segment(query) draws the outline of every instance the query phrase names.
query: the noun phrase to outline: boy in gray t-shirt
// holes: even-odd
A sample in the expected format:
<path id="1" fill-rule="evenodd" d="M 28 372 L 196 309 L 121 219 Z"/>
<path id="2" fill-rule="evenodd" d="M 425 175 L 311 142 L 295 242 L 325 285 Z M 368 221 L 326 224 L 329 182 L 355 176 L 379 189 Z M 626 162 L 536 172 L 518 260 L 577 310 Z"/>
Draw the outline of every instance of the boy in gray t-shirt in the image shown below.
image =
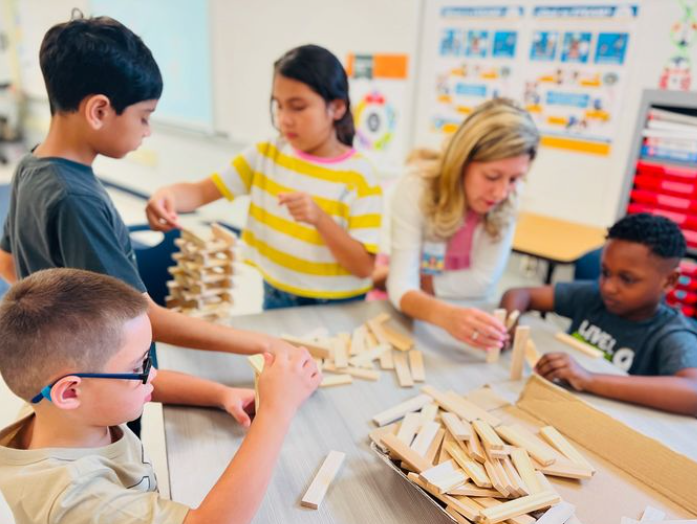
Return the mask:
<path id="1" fill-rule="evenodd" d="M 628 372 L 630 376 L 608 375 L 588 372 L 566 353 L 549 353 L 542 357 L 535 368 L 546 379 L 566 381 L 577 390 L 682 414 L 697 415 L 697 325 L 677 310 L 669 307 L 663 301 L 666 292 L 674 286 L 679 275 L 679 263 L 686 250 L 685 240 L 679 228 L 666 218 L 644 214 L 626 216 L 609 229 L 602 257 L 601 275 L 598 282 L 574 282 L 534 288 L 509 289 L 502 298 L 500 305 L 508 310 L 554 312 L 572 319 L 569 334 L 600 349 L 609 361 Z"/>

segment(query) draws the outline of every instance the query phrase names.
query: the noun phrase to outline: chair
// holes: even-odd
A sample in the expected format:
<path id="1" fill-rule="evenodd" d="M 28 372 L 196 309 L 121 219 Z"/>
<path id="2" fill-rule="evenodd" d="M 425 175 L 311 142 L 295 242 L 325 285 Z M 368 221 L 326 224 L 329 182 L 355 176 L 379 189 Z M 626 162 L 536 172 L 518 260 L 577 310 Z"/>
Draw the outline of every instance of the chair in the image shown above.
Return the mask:
<path id="1" fill-rule="evenodd" d="M 602 247 L 587 253 L 577 260 L 574 264 L 574 280 L 595 280 L 600 277 L 601 269 L 601 261 Z"/>
<path id="2" fill-rule="evenodd" d="M 167 282 L 170 278 L 168 268 L 174 265 L 172 254 L 178 250 L 175 241 L 180 235 L 180 230 L 174 229 L 164 234 L 163 241 L 154 246 L 146 245 L 132 238 L 132 242 L 136 257 L 139 273 L 148 293 L 155 303 L 165 307 L 165 298 L 168 294 Z M 147 224 L 129 226 L 129 232 L 147 231 L 151 230 Z"/>

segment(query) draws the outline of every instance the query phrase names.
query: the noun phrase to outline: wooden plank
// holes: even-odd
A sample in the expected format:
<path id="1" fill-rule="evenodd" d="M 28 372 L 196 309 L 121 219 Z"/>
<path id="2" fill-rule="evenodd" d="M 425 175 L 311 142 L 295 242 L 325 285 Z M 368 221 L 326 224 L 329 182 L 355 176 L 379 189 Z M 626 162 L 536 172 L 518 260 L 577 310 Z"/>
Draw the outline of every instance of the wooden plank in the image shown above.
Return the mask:
<path id="1" fill-rule="evenodd" d="M 511 458 L 516 469 L 522 480 L 527 488 L 529 494 L 535 494 L 544 491 L 537 478 L 535 469 L 526 450 L 522 448 L 515 448 L 511 455 Z"/>
<path id="2" fill-rule="evenodd" d="M 467 448 L 469 452 L 473 459 L 483 464 L 487 459 L 485 451 L 483 446 L 477 433 L 473 431 L 471 438 L 467 442 Z"/>
<path id="3" fill-rule="evenodd" d="M 471 521 L 458 512 L 454 505 L 446 505 L 446 513 L 452 517 L 458 524 L 472 524 L 472 521 Z"/>
<path id="4" fill-rule="evenodd" d="M 350 356 L 354 356 L 360 354 L 366 350 L 365 343 L 365 331 L 366 329 L 364 325 L 362 325 L 356 328 L 355 328 L 352 334 L 351 339 L 349 352 Z"/>
<path id="5" fill-rule="evenodd" d="M 303 339 L 290 335 L 284 334 L 279 338 L 297 347 L 306 347 L 313 357 L 325 359 L 332 358 L 334 352 L 332 347 Z"/>
<path id="6" fill-rule="evenodd" d="M 349 364 L 355 367 L 359 367 L 374 360 L 378 359 L 383 352 L 391 350 L 389 346 L 385 345 L 379 345 L 367 351 L 353 357 L 349 358 Z"/>
<path id="7" fill-rule="evenodd" d="M 382 442 L 382 437 L 387 434 L 395 434 L 395 432 L 399 430 L 401 425 L 398 423 L 393 423 L 388 425 L 379 427 L 372 430 L 369 434 L 370 441 L 371 440 L 384 452 L 388 451 Z"/>
<path id="8" fill-rule="evenodd" d="M 332 343 L 333 351 L 334 364 L 336 368 L 340 369 L 348 367 L 348 361 L 347 346 L 346 341 L 341 339 L 337 337 Z"/>
<path id="9" fill-rule="evenodd" d="M 497 347 L 492 347 L 487 350 L 486 361 L 488 363 L 497 363 L 500 357 L 501 348 Z M 493 311 L 493 316 L 498 320 L 505 326 L 506 324 L 506 317 L 507 311 L 504 309 L 497 309 Z"/>
<path id="10" fill-rule="evenodd" d="M 434 466 L 419 473 L 419 478 L 431 484 L 435 484 L 441 479 L 446 477 L 457 469 L 454 461 L 450 460 L 450 461 Z"/>
<path id="11" fill-rule="evenodd" d="M 537 524 L 565 524 L 574 514 L 576 509 L 574 505 L 564 501 L 562 501 L 553 506 L 548 510 L 537 520 Z"/>
<path id="12" fill-rule="evenodd" d="M 414 382 L 410 373 L 406 355 L 402 352 L 398 352 L 394 354 L 394 360 L 395 370 L 397 375 L 398 381 L 401 387 L 414 387 Z"/>
<path id="13" fill-rule="evenodd" d="M 554 493 L 547 492 L 540 493 L 501 503 L 500 505 L 490 507 L 480 511 L 481 519 L 478 520 L 486 524 L 494 524 L 538 510 L 552 506 L 560 501 L 560 497 Z"/>
<path id="14" fill-rule="evenodd" d="M 432 402 L 425 405 L 421 410 L 421 415 L 422 423 L 431 422 L 435 421 L 439 410 L 438 404 Z"/>
<path id="15" fill-rule="evenodd" d="M 545 466 L 553 464 L 556 460 L 556 455 L 547 445 L 540 441 L 532 434 L 517 425 L 515 426 L 500 426 L 495 429 L 501 438 L 513 445 L 519 447 L 526 449 L 531 456 L 541 464 Z"/>
<path id="16" fill-rule="evenodd" d="M 535 473 L 538 483 L 541 487 L 543 491 L 547 491 L 555 493 L 559 494 L 558 493 L 552 484 L 549 480 L 544 474 L 537 470 Z"/>
<path id="17" fill-rule="evenodd" d="M 411 446 L 413 440 L 422 424 L 422 418 L 420 413 L 413 412 L 411 413 L 407 413 L 404 418 L 397 433 L 397 437 L 407 445 Z"/>
<path id="18" fill-rule="evenodd" d="M 391 348 L 388 350 L 383 352 L 379 357 L 381 369 L 386 370 L 391 370 L 395 369 L 393 350 Z"/>
<path id="19" fill-rule="evenodd" d="M 319 387 L 331 387 L 352 384 L 353 380 L 352 376 L 348 374 L 331 374 L 323 377 Z"/>
<path id="20" fill-rule="evenodd" d="M 545 426 L 540 429 L 539 433 L 541 437 L 565 456 L 577 465 L 587 468 L 593 473 L 595 473 L 595 469 L 581 453 L 555 428 L 551 426 Z"/>
<path id="21" fill-rule="evenodd" d="M 429 422 L 422 425 L 410 447 L 417 453 L 423 457 L 425 457 L 429 449 L 439 430 L 441 429 L 439 424 L 435 422 Z"/>
<path id="22" fill-rule="evenodd" d="M 394 435 L 389 434 L 382 437 L 382 442 L 388 449 L 392 455 L 399 459 L 407 462 L 413 466 L 418 474 L 421 472 L 431 468 L 432 464 L 400 440 Z"/>
<path id="23" fill-rule="evenodd" d="M 301 505 L 314 509 L 318 509 L 331 483 L 337 474 L 341 467 L 345 458 L 345 453 L 332 450 L 325 459 L 321 467 L 310 486 L 301 500 Z"/>
<path id="24" fill-rule="evenodd" d="M 454 438 L 449 431 L 446 431 L 442 445 L 437 459 L 437 463 L 439 464 L 448 460 L 453 459 L 447 451 L 446 446 L 447 443 L 454 443 L 456 442 Z"/>
<path id="25" fill-rule="evenodd" d="M 473 429 L 477 432 L 486 451 L 491 449 L 498 450 L 503 450 L 505 445 L 501 439 L 491 426 L 482 420 L 477 420 L 472 423 Z"/>
<path id="26" fill-rule="evenodd" d="M 528 339 L 525 349 L 525 359 L 527 363 L 531 370 L 535 369 L 537 363 L 542 356 L 537 349 L 533 339 Z"/>
<path id="27" fill-rule="evenodd" d="M 472 429 L 469 423 L 462 421 L 456 414 L 448 412 L 444 412 L 441 416 L 443 423 L 455 439 L 463 441 L 468 441 L 472 435 Z"/>
<path id="28" fill-rule="evenodd" d="M 535 524 L 536 519 L 528 515 L 519 515 L 521 516 L 514 517 L 505 521 L 508 524 Z M 496 507 L 501 505 L 504 501 L 499 500 L 495 498 L 486 497 L 476 499 L 483 507 L 488 508 Z"/>
<path id="29" fill-rule="evenodd" d="M 448 494 L 453 495 L 458 495 L 472 497 L 501 497 L 502 494 L 499 491 L 492 489 L 481 488 L 470 482 L 466 482 L 465 484 L 454 489 L 448 492 Z"/>
<path id="30" fill-rule="evenodd" d="M 233 245 L 237 242 L 237 238 L 231 231 L 217 223 L 212 223 L 211 226 L 212 234 L 213 238 L 223 241 L 229 245 Z"/>
<path id="31" fill-rule="evenodd" d="M 423 355 L 421 351 L 414 349 L 410 351 L 409 350 L 408 355 L 409 363 L 412 377 L 415 382 L 425 382 L 425 372 L 423 359 Z"/>
<path id="32" fill-rule="evenodd" d="M 486 411 L 490 411 L 511 405 L 509 401 L 499 395 L 489 386 L 483 386 L 485 387 L 478 388 L 469 392 L 465 395 L 465 399 L 483 409 Z"/>
<path id="33" fill-rule="evenodd" d="M 443 443 L 446 430 L 440 426 L 427 451 L 425 456 L 428 461 L 435 463 L 437 455 L 438 455 Z"/>
<path id="34" fill-rule="evenodd" d="M 506 481 L 500 476 L 499 472 L 492 461 L 488 460 L 484 464 L 484 468 L 494 488 L 499 492 L 505 497 L 507 497 L 513 493 L 509 488 Z"/>
<path id="35" fill-rule="evenodd" d="M 541 464 L 537 463 L 533 460 L 533 464 L 539 472 L 540 471 L 546 475 L 581 480 L 592 478 L 593 474 L 592 470 L 564 459 L 565 460 L 556 460 L 553 464 L 545 466 Z"/>
<path id="36" fill-rule="evenodd" d="M 525 347 L 526 347 L 530 332 L 530 326 L 518 326 L 515 331 L 513 347 L 511 358 L 510 377 L 511 380 L 519 380 L 522 378 L 524 357 L 525 357 Z"/>
<path id="37" fill-rule="evenodd" d="M 376 339 L 380 345 L 381 344 L 392 346 L 388 338 L 383 329 L 383 324 L 390 316 L 384 313 L 374 318 L 367 321 L 366 323 L 367 327 Z"/>
<path id="38" fill-rule="evenodd" d="M 360 368 L 350 366 L 339 370 L 334 363 L 326 362 L 323 366 L 324 371 L 331 373 L 346 374 L 356 378 L 367 380 L 376 381 L 380 379 L 381 375 L 379 371 Z"/>
<path id="39" fill-rule="evenodd" d="M 508 316 L 507 320 L 506 321 L 506 328 L 510 331 L 514 326 L 518 320 L 520 316 L 520 311 L 516 310 L 513 310 Z"/>
<path id="40" fill-rule="evenodd" d="M 253 369 L 256 374 L 260 374 L 263 370 L 265 361 L 264 356 L 260 354 L 255 354 L 257 355 L 252 355 L 247 357 L 248 362 Z"/>
<path id="41" fill-rule="evenodd" d="M 425 394 L 421 394 L 417 396 L 390 408 L 375 415 L 372 419 L 378 426 L 383 426 L 391 423 L 404 417 L 407 413 L 417 411 L 421 409 L 432 401 L 432 397 Z"/>
<path id="42" fill-rule="evenodd" d="M 506 457 L 505 459 L 500 459 L 500 463 L 507 475 L 509 480 L 511 481 L 515 491 L 519 496 L 524 496 L 532 494 L 526 484 L 518 473 L 514 467 L 510 458 Z"/>
<path id="43" fill-rule="evenodd" d="M 495 427 L 501 424 L 501 420 L 492 414 L 466 399 L 453 391 L 446 392 L 446 396 L 458 406 L 462 410 L 470 415 L 470 419 L 464 418 L 471 422 L 478 419 L 486 422 L 493 427 Z"/>
<path id="44" fill-rule="evenodd" d="M 605 354 L 600 350 L 591 345 L 563 332 L 560 332 L 555 335 L 556 339 L 564 343 L 591 358 L 600 358 Z"/>
<path id="45" fill-rule="evenodd" d="M 452 507 L 464 517 L 472 522 L 474 522 L 477 516 L 483 507 L 477 502 L 475 500 L 465 496 L 455 496 L 445 495 L 444 498 L 447 505 Z"/>
<path id="46" fill-rule="evenodd" d="M 384 335 L 392 346 L 401 351 L 409 351 L 413 347 L 414 343 L 413 339 L 409 336 L 400 332 L 393 328 L 385 322 L 381 326 Z"/>
<path id="47" fill-rule="evenodd" d="M 491 480 L 482 466 L 465 455 L 464 451 L 456 444 L 450 443 L 445 444 L 445 445 L 448 452 L 456 462 L 478 487 L 485 488 L 492 488 L 493 485 Z"/>

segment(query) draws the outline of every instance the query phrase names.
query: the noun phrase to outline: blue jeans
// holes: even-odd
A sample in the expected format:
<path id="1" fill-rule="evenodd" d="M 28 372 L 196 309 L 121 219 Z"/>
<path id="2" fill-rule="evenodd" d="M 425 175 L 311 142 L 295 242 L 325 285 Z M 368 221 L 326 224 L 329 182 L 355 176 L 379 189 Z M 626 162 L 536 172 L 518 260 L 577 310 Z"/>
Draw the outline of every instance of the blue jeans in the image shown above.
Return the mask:
<path id="1" fill-rule="evenodd" d="M 365 294 L 353 297 L 341 299 L 324 299 L 298 296 L 278 289 L 264 281 L 264 295 L 263 310 L 269 310 L 292 307 L 333 304 L 360 301 L 365 299 Z"/>

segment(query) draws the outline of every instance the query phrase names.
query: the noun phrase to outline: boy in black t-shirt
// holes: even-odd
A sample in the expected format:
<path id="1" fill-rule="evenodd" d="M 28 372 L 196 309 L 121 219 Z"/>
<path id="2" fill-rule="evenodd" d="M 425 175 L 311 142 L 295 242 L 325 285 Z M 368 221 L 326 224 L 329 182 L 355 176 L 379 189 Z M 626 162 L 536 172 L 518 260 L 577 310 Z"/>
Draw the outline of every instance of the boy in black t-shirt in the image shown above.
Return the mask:
<path id="1" fill-rule="evenodd" d="M 152 325 L 154 340 L 180 346 L 245 354 L 266 353 L 297 353 L 295 348 L 273 337 L 213 324 L 162 308 L 151 300 L 139 276 L 127 229 L 105 190 L 94 174 L 91 166 L 98 154 L 119 159 L 139 147 L 143 139 L 150 135 L 149 118 L 156 108 L 163 86 L 160 71 L 150 51 L 138 36 L 110 17 L 73 20 L 53 26 L 45 35 L 40 51 L 40 63 L 47 89 L 52 117 L 47 138 L 21 161 L 13 178 L 10 208 L 0 243 L 0 276 L 12 283 L 39 270 L 61 267 L 89 270 L 119 278 L 145 295 L 149 305 L 147 314 Z M 250 390 L 236 390 L 181 374 L 161 372 L 155 382 L 154 398 L 163 402 L 222 406 L 247 426 L 250 421 L 244 410 L 254 397 Z"/>
<path id="2" fill-rule="evenodd" d="M 686 250 L 685 240 L 679 228 L 666 218 L 644 214 L 626 216 L 609 229 L 606 244 L 603 250 L 601 276 L 598 282 L 560 283 L 554 286 L 510 289 L 502 297 L 501 306 L 508 310 L 553 312 L 572 319 L 569 334 L 600 349 L 608 360 L 629 373 L 628 377 L 588 372 L 566 353 L 550 353 L 542 357 L 535 368 L 546 379 L 566 381 L 577 390 L 684 414 L 697 415 L 697 329 L 694 322 L 663 302 L 665 293 L 674 286 L 679 275 L 679 263 Z"/>

